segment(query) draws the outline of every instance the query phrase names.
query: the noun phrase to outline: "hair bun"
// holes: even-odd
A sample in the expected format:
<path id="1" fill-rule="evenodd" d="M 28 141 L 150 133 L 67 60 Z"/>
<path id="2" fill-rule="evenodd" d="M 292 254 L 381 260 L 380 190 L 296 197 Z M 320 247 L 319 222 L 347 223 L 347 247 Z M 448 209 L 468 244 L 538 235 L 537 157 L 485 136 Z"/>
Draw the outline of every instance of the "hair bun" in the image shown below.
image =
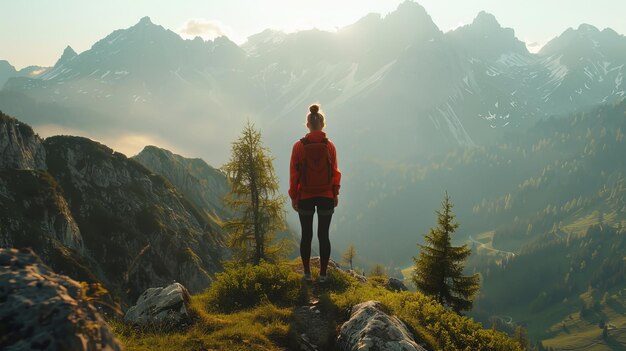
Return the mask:
<path id="1" fill-rule="evenodd" d="M 309 107 L 309 111 L 313 114 L 314 114 L 318 113 L 319 109 L 319 105 L 315 104 L 314 104 Z"/>

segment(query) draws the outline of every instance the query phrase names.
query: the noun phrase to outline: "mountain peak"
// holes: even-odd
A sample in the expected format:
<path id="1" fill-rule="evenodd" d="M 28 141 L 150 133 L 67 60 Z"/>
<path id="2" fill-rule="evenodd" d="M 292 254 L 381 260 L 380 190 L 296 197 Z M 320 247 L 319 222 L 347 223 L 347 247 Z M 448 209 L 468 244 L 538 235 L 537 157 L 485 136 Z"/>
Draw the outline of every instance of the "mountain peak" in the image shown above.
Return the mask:
<path id="1" fill-rule="evenodd" d="M 53 67 L 57 67 L 67 62 L 72 60 L 73 58 L 77 56 L 77 54 L 73 49 L 72 47 L 68 45 L 64 50 L 61 56 L 57 61 Z"/>
<path id="2" fill-rule="evenodd" d="M 405 0 L 405 1 L 399 4 L 397 10 L 400 11 L 416 11 L 421 13 L 426 14 L 426 12 L 425 8 L 418 3 L 414 1 L 410 0 Z"/>
<path id="3" fill-rule="evenodd" d="M 411 0 L 407 0 L 400 4 L 399 4 L 396 10 L 388 15 L 387 17 L 397 17 L 409 19 L 422 22 L 429 23 L 433 21 L 423 6 Z"/>
<path id="4" fill-rule="evenodd" d="M 484 28 L 501 28 L 501 26 L 494 15 L 485 11 L 480 11 L 473 21 L 472 25 L 477 26 Z"/>
<path id="5" fill-rule="evenodd" d="M 143 25 L 148 25 L 153 24 L 149 16 L 146 16 L 142 17 L 138 23 L 138 24 Z"/>
<path id="6" fill-rule="evenodd" d="M 430 39 L 441 34 L 440 30 L 432 20 L 431 16 L 426 12 L 425 8 L 416 2 L 407 0 L 397 6 L 399 7 L 395 11 L 391 12 L 384 17 L 383 24 L 391 31 L 387 34 L 394 35 L 401 33 L 406 34 L 414 39 Z"/>
<path id="7" fill-rule="evenodd" d="M 76 56 L 77 54 L 69 44 L 64 50 L 63 55 Z"/>
<path id="8" fill-rule="evenodd" d="M 599 32 L 599 29 L 596 27 L 592 25 L 585 23 L 579 24 L 578 31 L 591 32 Z"/>
<path id="9" fill-rule="evenodd" d="M 465 47 L 476 56 L 483 57 L 497 58 L 504 54 L 512 52 L 524 55 L 528 53 L 526 45 L 517 38 L 513 29 L 502 27 L 493 14 L 481 10 L 475 18 L 472 23 L 458 28 L 445 34 L 450 38 L 452 38 Z"/>

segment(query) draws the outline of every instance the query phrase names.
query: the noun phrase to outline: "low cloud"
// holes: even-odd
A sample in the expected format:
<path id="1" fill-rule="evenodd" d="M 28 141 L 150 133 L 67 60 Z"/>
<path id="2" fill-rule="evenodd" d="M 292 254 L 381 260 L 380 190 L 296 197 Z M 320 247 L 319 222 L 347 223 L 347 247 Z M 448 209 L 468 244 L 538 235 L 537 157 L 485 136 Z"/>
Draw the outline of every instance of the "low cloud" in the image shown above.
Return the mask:
<path id="1" fill-rule="evenodd" d="M 69 135 L 85 137 L 103 144 L 118 152 L 122 153 L 129 157 L 136 155 L 147 145 L 155 145 L 183 155 L 189 155 L 188 151 L 174 146 L 164 139 L 154 135 L 135 133 L 116 132 L 108 133 L 91 133 L 80 129 L 70 128 L 54 124 L 45 124 L 41 125 L 34 125 L 33 128 L 37 134 L 44 138 L 57 135 Z"/>
<path id="2" fill-rule="evenodd" d="M 220 36 L 227 36 L 227 33 L 231 31 L 218 21 L 199 19 L 191 19 L 186 22 L 183 25 L 178 31 L 181 34 L 188 37 L 194 37 L 199 36 L 205 39 L 213 39 Z"/>

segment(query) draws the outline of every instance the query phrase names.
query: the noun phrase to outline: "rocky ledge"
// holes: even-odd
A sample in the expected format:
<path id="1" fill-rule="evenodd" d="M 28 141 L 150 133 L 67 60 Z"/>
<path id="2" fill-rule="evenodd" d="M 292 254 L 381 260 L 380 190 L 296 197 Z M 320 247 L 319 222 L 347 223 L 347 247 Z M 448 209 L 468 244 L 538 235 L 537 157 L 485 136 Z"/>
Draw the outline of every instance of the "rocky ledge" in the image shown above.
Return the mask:
<path id="1" fill-rule="evenodd" d="M 377 350 L 398 351 L 426 351 L 423 347 L 417 344 L 411 333 L 403 322 L 396 317 L 389 315 L 383 305 L 377 301 L 367 301 L 352 307 L 349 320 L 341 326 L 337 340 L 338 349 L 344 351 L 373 351 Z"/>
<path id="2" fill-rule="evenodd" d="M 18 250 L 0 248 L 0 350 L 90 350 L 105 350 L 116 351 L 122 348 L 96 310 L 86 298 L 79 283 L 65 276 L 56 274 L 49 268 L 29 249 Z"/>

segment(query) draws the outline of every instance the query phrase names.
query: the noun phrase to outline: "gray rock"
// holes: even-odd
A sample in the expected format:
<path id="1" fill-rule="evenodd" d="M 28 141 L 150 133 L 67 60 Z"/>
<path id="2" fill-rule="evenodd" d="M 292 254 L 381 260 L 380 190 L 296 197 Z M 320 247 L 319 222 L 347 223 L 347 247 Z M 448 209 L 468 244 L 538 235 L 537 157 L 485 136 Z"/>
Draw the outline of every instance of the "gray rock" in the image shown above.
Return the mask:
<path id="1" fill-rule="evenodd" d="M 367 277 L 364 276 L 353 270 L 349 270 L 345 272 L 359 281 L 363 283 L 367 283 L 368 281 Z"/>
<path id="2" fill-rule="evenodd" d="M 110 329 L 94 308 L 84 297 L 79 283 L 65 276 L 59 275 L 50 270 L 31 250 L 0 249 L 0 330 L 0 349 L 8 351 L 15 350 L 107 350 L 114 351 L 123 349 L 111 333 Z"/>
<path id="3" fill-rule="evenodd" d="M 337 341 L 337 346 L 339 350 L 346 351 L 386 350 L 387 351 L 425 351 L 425 349 L 416 343 L 413 337 L 403 322 L 394 316 L 390 316 L 380 302 L 376 301 L 367 301 L 353 307 L 348 321 L 342 325 Z"/>
<path id="4" fill-rule="evenodd" d="M 407 291 L 408 289 L 404 283 L 400 280 L 396 278 L 390 277 L 385 285 L 385 288 L 391 291 Z"/>
<path id="5" fill-rule="evenodd" d="M 125 322 L 141 326 L 157 325 L 158 326 L 174 326 L 181 327 L 191 322 L 188 306 L 190 302 L 190 296 L 186 288 L 177 282 L 165 287 L 150 288 L 143 292 L 138 299 L 137 303 L 128 310 L 124 318 Z"/>
<path id="6" fill-rule="evenodd" d="M 328 265 L 328 270 L 336 270 L 343 271 L 337 262 L 331 259 L 330 258 Z M 314 267 L 319 268 L 320 266 L 320 258 L 319 256 L 315 256 L 310 258 L 310 267 L 312 268 Z"/>
<path id="7" fill-rule="evenodd" d="M 220 218 L 227 217 L 231 215 L 230 211 L 225 207 L 222 200 L 230 189 L 225 174 L 221 171 L 212 167 L 201 159 L 195 158 L 187 158 L 173 153 L 167 150 L 153 146 L 146 146 L 140 153 L 132 158 L 140 163 L 154 173 L 162 175 L 166 178 L 185 196 L 200 209 L 202 209 Z"/>
<path id="8" fill-rule="evenodd" d="M 46 169 L 46 155 L 45 150 L 38 135 L 34 133 L 31 127 L 15 119 L 5 115 L 0 112 L 0 169 Z"/>

